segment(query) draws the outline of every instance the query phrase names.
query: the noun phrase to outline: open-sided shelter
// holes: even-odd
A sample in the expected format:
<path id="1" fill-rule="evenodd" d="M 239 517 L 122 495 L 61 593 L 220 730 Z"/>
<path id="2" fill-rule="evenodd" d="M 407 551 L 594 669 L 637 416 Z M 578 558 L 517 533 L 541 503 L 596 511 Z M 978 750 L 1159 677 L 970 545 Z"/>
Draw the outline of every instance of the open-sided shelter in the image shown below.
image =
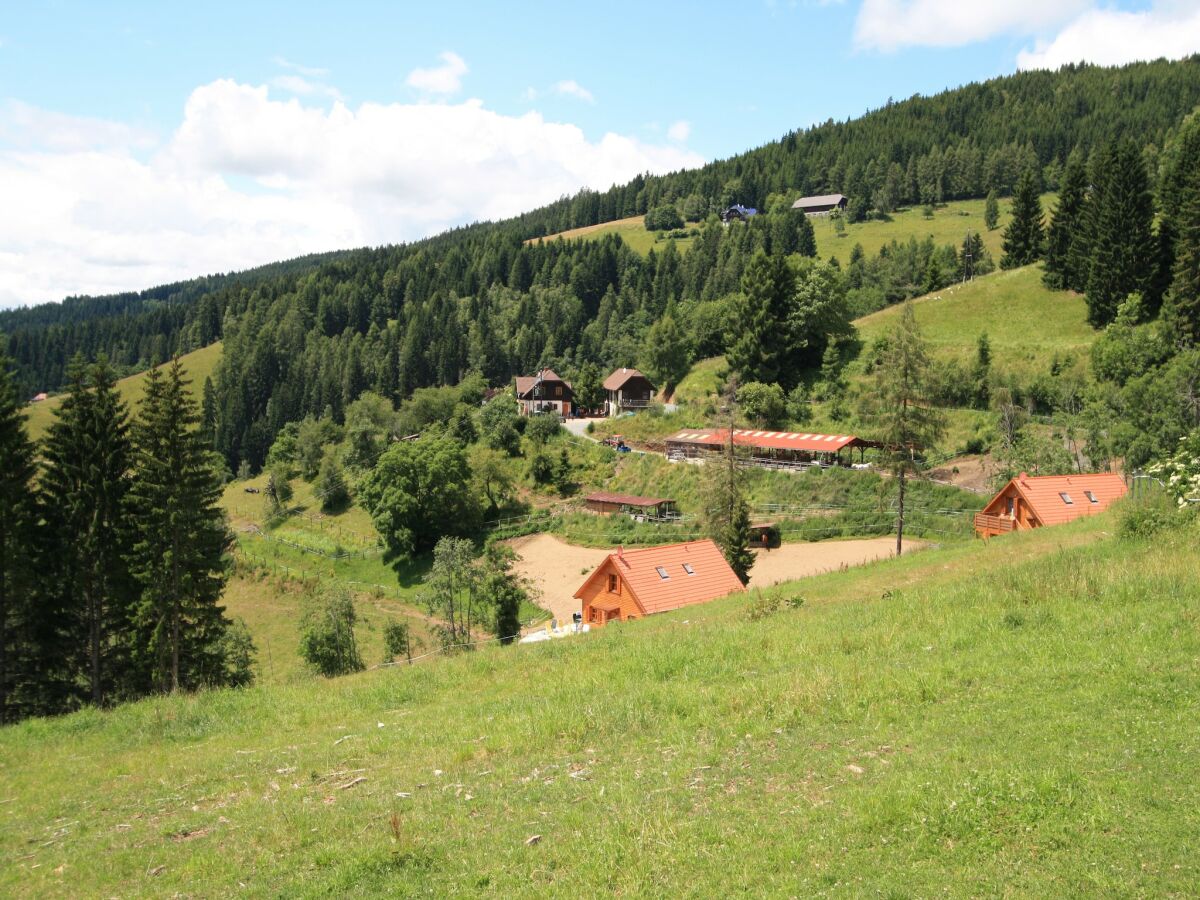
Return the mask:
<path id="1" fill-rule="evenodd" d="M 749 460 L 757 465 L 787 467 L 816 464 L 833 465 L 848 465 L 853 462 L 853 451 L 858 448 L 861 460 L 866 448 L 880 445 L 851 435 L 837 435 L 746 429 L 734 429 L 732 434 L 733 446 L 749 450 Z M 730 433 L 728 428 L 684 429 L 666 439 L 666 454 L 669 459 L 681 459 L 705 456 L 722 450 L 728 442 Z"/>
<path id="2" fill-rule="evenodd" d="M 655 519 L 664 519 L 677 518 L 678 514 L 674 500 L 669 498 L 650 497 L 601 491 L 592 493 L 584 498 L 585 507 L 591 511 L 603 514 L 624 514 Z"/>
<path id="3" fill-rule="evenodd" d="M 744 592 L 745 588 L 714 543 L 707 539 L 676 544 L 630 550 L 619 549 L 610 554 L 591 574 L 573 596 L 581 600 L 583 621 L 595 625 L 628 620 L 705 602 L 737 592 Z"/>

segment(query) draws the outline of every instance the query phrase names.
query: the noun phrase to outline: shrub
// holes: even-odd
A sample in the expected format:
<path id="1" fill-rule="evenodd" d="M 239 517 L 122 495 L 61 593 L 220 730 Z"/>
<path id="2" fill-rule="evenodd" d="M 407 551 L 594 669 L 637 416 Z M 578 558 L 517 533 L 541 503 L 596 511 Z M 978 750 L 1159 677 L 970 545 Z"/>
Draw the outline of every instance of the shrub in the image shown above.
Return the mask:
<path id="1" fill-rule="evenodd" d="M 645 228 L 650 231 L 661 231 L 682 228 L 685 224 L 681 215 L 673 205 L 665 204 L 656 207 L 647 212 L 644 219 Z"/>
<path id="2" fill-rule="evenodd" d="M 1128 498 L 1120 503 L 1118 509 L 1118 533 L 1123 539 L 1142 539 L 1151 537 L 1163 531 L 1180 527 L 1188 516 L 1187 512 L 1176 507 L 1165 493 L 1156 490 L 1147 492 L 1141 496 Z"/>
<path id="3" fill-rule="evenodd" d="M 324 676 L 329 677 L 360 671 L 365 668 L 358 649 L 354 632 L 356 614 L 351 597 L 345 589 L 334 589 L 307 613 L 301 639 L 300 652 L 306 663 L 315 671 Z"/>

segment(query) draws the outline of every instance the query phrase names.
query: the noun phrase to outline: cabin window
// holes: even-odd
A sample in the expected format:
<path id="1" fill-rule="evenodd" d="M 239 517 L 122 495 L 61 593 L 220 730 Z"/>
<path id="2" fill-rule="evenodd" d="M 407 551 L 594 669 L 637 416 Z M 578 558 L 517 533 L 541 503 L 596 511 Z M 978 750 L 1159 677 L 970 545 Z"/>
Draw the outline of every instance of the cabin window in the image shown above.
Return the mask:
<path id="1" fill-rule="evenodd" d="M 556 386 L 555 389 L 555 396 L 557 397 L 561 397 L 562 395 L 562 387 L 560 386 Z"/>
<path id="2" fill-rule="evenodd" d="M 665 580 L 669 579 L 669 575 L 665 568 L 661 566 L 657 566 L 656 570 L 661 580 Z"/>
<path id="3" fill-rule="evenodd" d="M 1073 500 L 1067 492 L 1060 492 L 1059 494 L 1065 504 L 1069 505 L 1073 505 Z"/>
<path id="4" fill-rule="evenodd" d="M 1007 500 L 1007 514 L 1010 518 L 1014 514 L 1015 502 L 1014 498 L 1010 497 Z"/>
<path id="5" fill-rule="evenodd" d="M 615 594 L 619 592 L 619 581 L 617 575 L 613 574 L 608 574 L 608 592 Z"/>
<path id="6" fill-rule="evenodd" d="M 1094 504 L 1098 504 L 1098 499 L 1094 492 L 1090 490 L 1086 490 L 1084 493 L 1090 503 Z"/>
<path id="7" fill-rule="evenodd" d="M 694 575 L 695 573 L 694 569 L 691 564 L 687 563 L 683 563 L 682 566 L 686 574 L 690 575 Z"/>

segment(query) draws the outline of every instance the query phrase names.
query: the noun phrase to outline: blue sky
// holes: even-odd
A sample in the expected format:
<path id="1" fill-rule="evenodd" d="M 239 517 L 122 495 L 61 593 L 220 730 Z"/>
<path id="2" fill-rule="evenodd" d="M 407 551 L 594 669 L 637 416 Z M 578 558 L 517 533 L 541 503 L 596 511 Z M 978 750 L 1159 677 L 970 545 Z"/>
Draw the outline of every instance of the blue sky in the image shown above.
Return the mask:
<path id="1" fill-rule="evenodd" d="M 1200 0 L 1097 4 L 1088 0 L 886 0 L 774 3 L 345 3 L 338 6 L 296 3 L 29 3 L 11 6 L 0 20 L 0 192 L 11 200 L 0 208 L 0 307 L 62 298 L 64 294 L 139 288 L 165 280 L 242 267 L 310 251 L 414 239 L 466 220 L 512 214 L 585 186 L 603 188 L 643 170 L 667 170 L 735 153 L 827 118 L 844 119 L 886 102 L 1033 67 L 1052 67 L 1081 58 L 1103 63 L 1200 51 Z"/>

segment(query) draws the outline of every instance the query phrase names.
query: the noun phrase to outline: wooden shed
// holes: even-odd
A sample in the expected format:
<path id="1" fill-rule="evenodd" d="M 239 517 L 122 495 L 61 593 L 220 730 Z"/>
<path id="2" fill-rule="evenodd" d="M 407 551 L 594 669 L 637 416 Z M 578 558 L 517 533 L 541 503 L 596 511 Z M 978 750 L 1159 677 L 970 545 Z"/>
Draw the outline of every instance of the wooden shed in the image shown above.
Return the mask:
<path id="1" fill-rule="evenodd" d="M 1009 481 L 974 518 L 975 530 L 981 537 L 991 537 L 1013 531 L 1065 523 L 1084 516 L 1101 512 L 1127 493 L 1127 487 L 1121 476 L 1115 473 L 1101 473 L 1058 476 L 1030 476 L 1023 472 Z"/>
<path id="2" fill-rule="evenodd" d="M 810 216 L 827 215 L 836 209 L 845 209 L 848 203 L 848 199 L 844 195 L 838 194 L 818 195 L 798 198 L 792 205 L 793 209 L 801 211 Z"/>
<path id="3" fill-rule="evenodd" d="M 591 574 L 574 595 L 582 604 L 582 615 L 585 623 L 601 626 L 610 622 L 627 620 L 705 602 L 734 593 L 744 592 L 745 588 L 725 559 L 720 550 L 710 539 L 625 551 L 621 548 L 610 554 Z"/>
<path id="4" fill-rule="evenodd" d="M 584 498 L 585 507 L 591 511 L 603 514 L 625 514 L 656 519 L 669 519 L 678 517 L 674 499 L 666 498 L 650 497 L 608 492 L 595 492 Z"/>

